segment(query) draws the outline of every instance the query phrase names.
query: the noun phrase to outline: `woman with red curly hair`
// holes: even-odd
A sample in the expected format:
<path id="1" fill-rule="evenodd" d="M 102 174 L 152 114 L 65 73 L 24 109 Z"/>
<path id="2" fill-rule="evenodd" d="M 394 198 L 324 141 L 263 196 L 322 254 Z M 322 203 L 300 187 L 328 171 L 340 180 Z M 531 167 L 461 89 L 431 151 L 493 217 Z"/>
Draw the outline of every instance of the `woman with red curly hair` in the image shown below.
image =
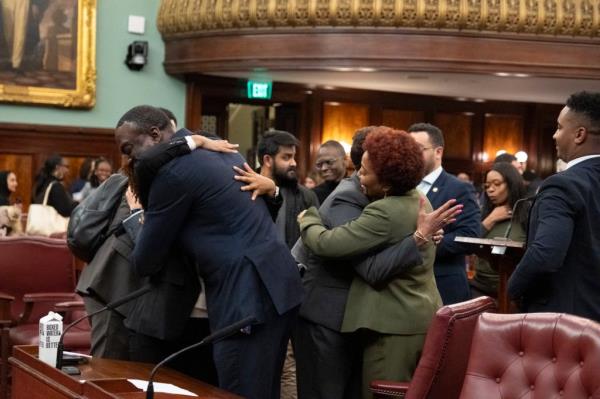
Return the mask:
<path id="1" fill-rule="evenodd" d="M 359 172 L 361 187 L 371 202 L 357 219 L 345 225 L 332 229 L 324 227 L 317 209 L 313 207 L 298 217 L 304 244 L 318 256 L 332 258 L 351 258 L 365 255 L 398 242 L 416 230 L 420 202 L 422 198 L 415 188 L 422 178 L 424 169 L 422 154 L 418 145 L 409 134 L 386 127 L 378 127 L 368 135 L 363 146 L 365 150 Z M 406 270 L 382 287 L 373 288 L 358 276 L 354 278 L 348 296 L 341 332 L 360 332 L 364 339 L 362 391 L 363 398 L 370 398 L 369 383 L 375 379 L 409 381 L 416 367 L 430 321 L 442 303 L 435 282 L 433 271 L 435 248 L 431 241 L 420 248 L 423 259 L 422 264 Z M 417 231 L 417 238 L 428 240 Z M 431 206 L 426 202 L 427 212 L 431 211 Z"/>

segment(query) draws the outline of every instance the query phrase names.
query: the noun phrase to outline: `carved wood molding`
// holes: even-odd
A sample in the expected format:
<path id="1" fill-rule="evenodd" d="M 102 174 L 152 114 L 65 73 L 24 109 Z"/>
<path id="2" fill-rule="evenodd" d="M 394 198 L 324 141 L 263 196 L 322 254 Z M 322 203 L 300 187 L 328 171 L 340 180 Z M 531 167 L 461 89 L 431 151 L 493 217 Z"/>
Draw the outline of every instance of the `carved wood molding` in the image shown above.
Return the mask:
<path id="1" fill-rule="evenodd" d="M 158 27 L 164 38 L 213 31 L 248 29 L 304 27 L 396 27 L 453 32 L 461 31 L 530 34 L 546 36 L 597 37 L 600 29 L 600 0 L 162 0 L 159 11 Z"/>

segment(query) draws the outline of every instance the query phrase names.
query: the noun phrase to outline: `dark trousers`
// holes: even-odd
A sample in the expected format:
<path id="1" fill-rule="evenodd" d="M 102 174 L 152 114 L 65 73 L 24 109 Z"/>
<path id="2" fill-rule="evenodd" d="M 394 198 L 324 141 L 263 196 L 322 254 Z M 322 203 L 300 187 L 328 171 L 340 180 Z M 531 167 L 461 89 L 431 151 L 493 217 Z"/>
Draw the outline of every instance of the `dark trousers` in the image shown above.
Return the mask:
<path id="1" fill-rule="evenodd" d="M 353 399 L 361 397 L 362 354 L 364 348 L 357 334 L 341 333 L 299 317 L 296 330 L 295 345 L 298 392 L 298 399 Z"/>
<path id="2" fill-rule="evenodd" d="M 214 344 L 214 358 L 220 382 L 220 387 L 248 399 L 279 399 L 280 393 L 281 375 L 291 331 L 294 326 L 296 320 L 298 309 L 296 308 L 280 316 L 275 316 L 261 324 L 253 325 L 249 334 L 239 334 Z"/>
<path id="3" fill-rule="evenodd" d="M 435 273 L 435 279 L 443 304 L 448 305 L 466 301 L 471 299 L 471 292 L 465 269 L 459 270 L 456 273 L 439 275 Z"/>
<path id="4" fill-rule="evenodd" d="M 135 361 L 149 363 L 157 363 L 171 354 L 185 347 L 198 342 L 210 334 L 208 319 L 204 318 L 189 318 L 182 336 L 177 341 L 166 341 L 145 335 L 130 331 L 129 342 L 130 360 Z M 215 386 L 218 386 L 218 379 L 212 355 L 213 349 L 211 345 L 207 345 L 194 349 L 183 354 L 169 362 L 165 366 L 176 370 Z"/>
<path id="5" fill-rule="evenodd" d="M 108 310 L 92 316 L 90 321 L 91 327 L 91 355 L 95 357 L 123 360 L 129 360 L 128 340 L 129 332 L 123 323 L 124 317 L 117 312 Z M 90 296 L 83 296 L 86 312 L 89 314 L 104 307 L 106 305 Z"/>

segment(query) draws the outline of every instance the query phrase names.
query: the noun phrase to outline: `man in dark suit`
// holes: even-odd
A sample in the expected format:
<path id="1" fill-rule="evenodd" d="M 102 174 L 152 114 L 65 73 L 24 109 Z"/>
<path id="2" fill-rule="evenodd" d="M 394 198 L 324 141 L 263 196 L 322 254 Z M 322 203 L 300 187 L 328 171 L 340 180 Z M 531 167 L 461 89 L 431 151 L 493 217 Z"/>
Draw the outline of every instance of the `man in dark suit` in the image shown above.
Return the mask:
<path id="1" fill-rule="evenodd" d="M 238 154 L 221 154 L 200 149 L 172 161 L 160 169 L 150 189 L 143 225 L 133 255 L 135 271 L 142 276 L 159 276 L 173 284 L 166 293 L 151 292 L 142 299 L 145 314 L 160 328 L 174 328 L 178 326 L 163 326 L 162 316 L 171 313 L 189 314 L 197 297 L 199 285 L 190 283 L 189 265 L 173 265 L 168 258 L 170 252 L 176 250 L 186 256 L 205 282 L 210 325 L 213 332 L 247 317 L 254 317 L 257 321 L 246 333 L 217 342 L 214 346 L 214 358 L 221 387 L 248 398 L 265 399 L 279 397 L 280 376 L 290 331 L 303 296 L 303 290 L 296 265 L 285 244 L 277 238 L 276 230 L 263 199 L 251 200 L 251 194 L 240 190 L 243 185 L 234 179 L 233 166 L 241 167 L 245 160 Z M 175 134 L 169 120 L 162 111 L 150 106 L 139 106 L 128 111 L 119 121 L 115 134 L 121 152 L 135 160 L 142 151 L 173 137 L 183 137 L 191 133 L 183 128 Z M 187 284 L 191 287 L 180 292 L 179 299 L 172 293 Z"/>
<path id="2" fill-rule="evenodd" d="M 465 257 L 469 252 L 468 246 L 454 241 L 456 236 L 475 237 L 480 237 L 481 213 L 477 203 L 475 189 L 472 185 L 459 180 L 444 170 L 442 166 L 442 160 L 444 148 L 444 138 L 440 129 L 433 125 L 426 123 L 418 123 L 410 126 L 408 130 L 416 141 L 421 145 L 425 162 L 425 176 L 417 188 L 427 196 L 433 208 L 437 208 L 449 199 L 454 199 L 464 206 L 462 214 L 458 216 L 456 222 L 444 227 L 444 238 L 437 248 L 434 270 L 436 281 L 444 305 L 461 302 L 470 299 L 471 295 L 465 268 Z"/>
<path id="3" fill-rule="evenodd" d="M 349 399 L 361 397 L 362 347 L 359 335 L 340 332 L 350 286 L 356 273 L 373 286 L 380 287 L 404 271 L 423 262 L 419 249 L 420 245 L 426 243 L 417 236 L 409 235 L 397 244 L 370 256 L 351 260 L 322 259 L 309 252 L 299 240 L 292 251 L 297 261 L 307 267 L 303 280 L 307 295 L 300 309 L 295 346 L 297 367 L 299 399 Z M 357 218 L 370 201 L 362 192 L 357 173 L 343 180 L 319 208 L 324 223 L 329 227 L 336 227 Z M 428 237 L 438 229 L 443 218 L 449 220 L 460 206 L 450 209 L 450 203 L 426 216 L 418 222 L 417 230 Z M 353 139 L 351 158 L 358 171 L 364 150 L 362 145 L 367 135 L 373 127 L 367 127 L 357 131 Z"/>
<path id="4" fill-rule="evenodd" d="M 589 318 L 600 322 L 600 105 L 600 93 L 579 92 L 570 96 L 558 117 L 557 129 L 553 137 L 556 143 L 558 157 L 567 163 L 567 169 L 546 179 L 541 185 L 530 214 L 527 250 L 509 281 L 508 292 L 510 297 L 520 302 L 522 310 L 526 312 L 565 312 Z"/>

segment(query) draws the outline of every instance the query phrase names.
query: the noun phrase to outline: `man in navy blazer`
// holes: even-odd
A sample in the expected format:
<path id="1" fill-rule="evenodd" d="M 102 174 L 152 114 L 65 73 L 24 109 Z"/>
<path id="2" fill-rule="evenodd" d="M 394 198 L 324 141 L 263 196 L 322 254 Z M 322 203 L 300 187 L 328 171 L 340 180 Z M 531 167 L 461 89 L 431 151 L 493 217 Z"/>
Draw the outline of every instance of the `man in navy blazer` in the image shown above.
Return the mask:
<path id="1" fill-rule="evenodd" d="M 244 159 L 238 154 L 223 154 L 200 149 L 171 161 L 160 169 L 150 189 L 143 225 L 133 255 L 135 269 L 141 276 L 152 276 L 163 273 L 165 268 L 175 267 L 167 262 L 171 251 L 179 251 L 193 263 L 205 283 L 210 327 L 214 331 L 248 317 L 255 317 L 256 323 L 245 333 L 215 343 L 213 351 L 220 387 L 248 398 L 262 399 L 279 398 L 280 376 L 290 331 L 303 297 L 303 289 L 297 267 L 286 245 L 277 238 L 276 230 L 263 199 L 251 200 L 251 194 L 240 190 L 243 184 L 235 180 L 233 166 L 243 167 Z M 115 134 L 120 150 L 134 161 L 145 149 L 175 137 L 184 137 L 192 133 L 184 129 L 174 132 L 166 115 L 158 109 L 150 106 L 138 106 L 130 110 L 119 120 Z M 173 301 L 164 305 L 174 311 L 183 306 L 191 313 L 190 300 L 184 303 Z M 155 323 L 162 323 L 157 313 Z M 184 285 L 185 281 L 172 281 Z"/>
<path id="2" fill-rule="evenodd" d="M 446 172 L 442 167 L 442 159 L 444 147 L 444 139 L 441 130 L 435 126 L 427 123 L 418 123 L 410 126 L 408 130 L 415 139 L 421 146 L 425 163 L 425 176 L 417 188 L 426 195 L 434 209 L 438 208 L 450 199 L 456 199 L 457 203 L 463 204 L 463 212 L 457 218 L 456 222 L 448 225 L 444 229 L 444 238 L 437 248 L 434 270 L 436 281 L 444 305 L 465 301 L 471 298 L 471 295 L 465 268 L 465 255 L 470 253 L 468 245 L 458 243 L 453 240 L 458 236 L 473 237 L 480 237 L 481 229 L 481 214 L 473 185 L 459 180 L 454 176 Z"/>
<path id="3" fill-rule="evenodd" d="M 600 93 L 579 92 L 571 95 L 558 117 L 557 129 L 553 137 L 556 143 L 558 157 L 567 163 L 567 169 L 546 179 L 540 187 L 530 214 L 527 250 L 509 281 L 508 292 L 510 297 L 520 302 L 522 310 L 526 312 L 565 312 L 585 317 L 600 322 Z"/>

